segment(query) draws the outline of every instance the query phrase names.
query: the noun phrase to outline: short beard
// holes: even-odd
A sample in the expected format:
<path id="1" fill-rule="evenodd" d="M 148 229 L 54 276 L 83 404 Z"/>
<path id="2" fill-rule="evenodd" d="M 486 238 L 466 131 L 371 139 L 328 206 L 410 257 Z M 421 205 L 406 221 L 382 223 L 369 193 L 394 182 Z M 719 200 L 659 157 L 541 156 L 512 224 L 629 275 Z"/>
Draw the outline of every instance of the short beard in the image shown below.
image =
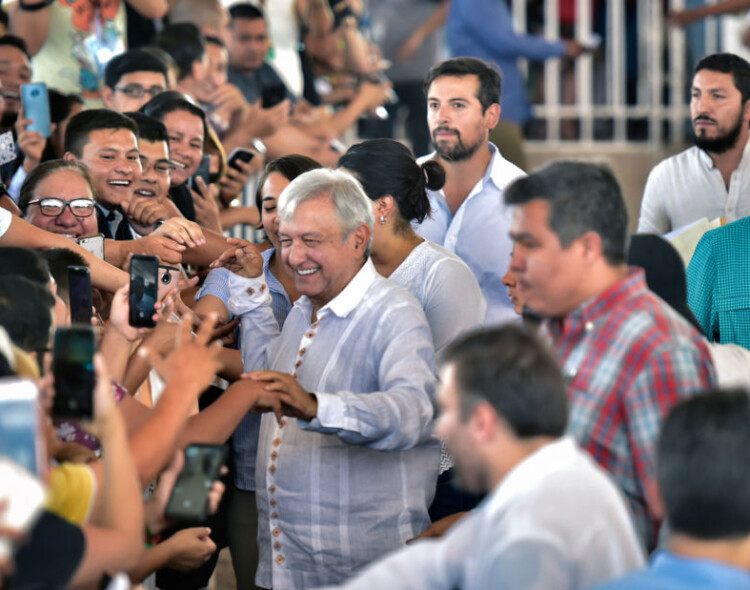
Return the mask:
<path id="1" fill-rule="evenodd" d="M 455 162 L 468 160 L 475 154 L 484 141 L 480 140 L 474 144 L 467 147 L 463 142 L 458 131 L 454 131 L 456 134 L 456 142 L 454 146 L 450 148 L 441 146 L 439 142 L 435 140 L 435 132 L 433 132 L 433 143 L 435 146 L 437 153 L 443 160 Z"/>
<path id="2" fill-rule="evenodd" d="M 713 138 L 702 137 L 694 132 L 694 139 L 696 146 L 705 151 L 710 153 L 721 154 L 735 147 L 742 130 L 743 121 L 741 114 L 736 124 L 724 134 Z"/>

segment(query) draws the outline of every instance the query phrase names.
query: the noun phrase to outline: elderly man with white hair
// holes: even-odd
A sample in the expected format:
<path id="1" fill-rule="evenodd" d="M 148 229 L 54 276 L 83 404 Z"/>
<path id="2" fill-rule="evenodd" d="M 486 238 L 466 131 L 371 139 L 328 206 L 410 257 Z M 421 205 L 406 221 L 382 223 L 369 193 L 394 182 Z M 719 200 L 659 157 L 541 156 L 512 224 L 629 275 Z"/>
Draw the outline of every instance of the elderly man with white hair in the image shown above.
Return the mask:
<path id="1" fill-rule="evenodd" d="M 434 494 L 439 464 L 439 447 L 432 435 L 435 381 L 433 349 L 429 327 L 420 303 L 406 291 L 377 273 L 369 257 L 373 220 L 372 205 L 356 180 L 346 172 L 318 169 L 297 177 L 279 198 L 281 256 L 292 270 L 296 287 L 302 295 L 289 314 L 280 333 L 273 315 L 269 292 L 262 271 L 262 258 L 248 246 L 225 253 L 221 262 L 232 270 L 230 311 L 241 318 L 243 363 L 249 378 L 280 396 L 286 416 L 279 424 L 271 415 L 263 415 L 258 448 L 256 474 L 260 560 L 255 584 L 268 589 L 309 588 L 343 582 L 374 559 L 400 547 L 430 524 L 427 511 Z"/>

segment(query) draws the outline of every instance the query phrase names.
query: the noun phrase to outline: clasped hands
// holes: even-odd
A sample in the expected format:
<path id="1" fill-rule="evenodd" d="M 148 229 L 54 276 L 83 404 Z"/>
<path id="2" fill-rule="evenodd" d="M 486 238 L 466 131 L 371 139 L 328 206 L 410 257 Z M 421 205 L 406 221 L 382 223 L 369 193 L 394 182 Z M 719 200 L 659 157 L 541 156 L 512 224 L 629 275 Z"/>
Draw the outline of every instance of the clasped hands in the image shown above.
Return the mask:
<path id="1" fill-rule="evenodd" d="M 310 420 L 317 415 L 318 404 L 316 396 L 308 392 L 301 387 L 293 375 L 276 371 L 253 371 L 242 375 L 242 380 L 253 382 L 257 386 L 250 388 L 257 397 L 252 409 L 256 413 L 275 412 L 278 424 L 283 424 L 283 416 L 292 417 L 304 420 Z"/>

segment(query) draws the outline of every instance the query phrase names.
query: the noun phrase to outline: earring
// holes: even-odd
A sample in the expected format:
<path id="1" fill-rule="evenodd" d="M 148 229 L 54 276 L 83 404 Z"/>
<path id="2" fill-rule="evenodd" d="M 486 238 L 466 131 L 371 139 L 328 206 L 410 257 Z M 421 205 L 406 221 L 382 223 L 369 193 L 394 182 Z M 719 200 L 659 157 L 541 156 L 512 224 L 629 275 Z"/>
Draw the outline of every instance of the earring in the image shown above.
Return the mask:
<path id="1" fill-rule="evenodd" d="M 379 219 L 380 223 L 384 225 L 387 221 L 387 217 L 385 215 L 381 215 Z"/>

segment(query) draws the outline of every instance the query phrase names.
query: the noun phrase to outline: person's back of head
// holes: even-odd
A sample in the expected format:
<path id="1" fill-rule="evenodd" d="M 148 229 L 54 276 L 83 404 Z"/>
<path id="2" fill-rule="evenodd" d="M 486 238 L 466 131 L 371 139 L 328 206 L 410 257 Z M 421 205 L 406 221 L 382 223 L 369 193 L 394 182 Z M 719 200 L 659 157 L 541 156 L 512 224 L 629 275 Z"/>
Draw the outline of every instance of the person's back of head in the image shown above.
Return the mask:
<path id="1" fill-rule="evenodd" d="M 45 286 L 49 283 L 50 277 L 50 272 L 43 258 L 35 250 L 17 247 L 2 247 L 0 250 L 0 275 L 3 281 L 9 280 L 13 277 L 22 277 L 39 284 Z"/>
<path id="2" fill-rule="evenodd" d="M 205 40 L 200 30 L 195 24 L 184 22 L 166 26 L 156 37 L 155 45 L 163 50 L 173 58 L 178 68 L 177 81 L 182 81 L 192 73 L 194 64 L 203 60 L 206 52 Z"/>
<path id="3" fill-rule="evenodd" d="M 600 237 L 603 257 L 610 266 L 619 266 L 626 262 L 628 214 L 620 187 L 610 168 L 604 165 L 570 160 L 559 160 L 541 167 L 512 183 L 505 191 L 504 196 L 507 205 L 523 205 L 534 200 L 542 200 L 549 204 L 548 226 L 557 236 L 564 249 L 573 242 L 588 232 L 594 232 Z"/>
<path id="4" fill-rule="evenodd" d="M 488 403 L 510 428 L 518 439 L 541 437 L 560 438 L 566 430 L 568 417 L 566 386 L 556 360 L 545 346 L 534 335 L 516 326 L 506 325 L 499 328 L 480 330 L 458 338 L 445 349 L 438 362 L 441 370 L 450 365 L 453 369 L 453 381 L 459 392 L 462 419 L 467 420 L 477 405 L 483 402 Z"/>
<path id="5" fill-rule="evenodd" d="M 46 286 L 19 276 L 14 277 L 5 277 L 0 283 L 0 326 L 5 328 L 14 344 L 28 352 L 45 350 L 49 344 L 52 325 L 52 316 L 55 303 L 55 299 Z"/>
<path id="6" fill-rule="evenodd" d="M 429 160 L 419 166 L 409 149 L 401 143 L 391 139 L 372 139 L 350 147 L 339 161 L 338 166 L 355 174 L 369 198 L 374 201 L 388 195 L 392 196 L 396 203 L 403 225 L 413 221 L 420 223 L 429 215 L 431 206 L 425 189 L 439 190 L 445 183 L 445 170 L 436 160 Z"/>
<path id="7" fill-rule="evenodd" d="M 105 85 L 112 89 L 116 88 L 124 74 L 125 75 L 138 72 L 152 72 L 163 75 L 166 82 L 168 76 L 167 67 L 163 60 L 158 58 L 150 52 L 137 48 L 125 52 L 113 58 L 107 65 L 105 70 L 104 81 Z"/>
<path id="8" fill-rule="evenodd" d="M 141 112 L 129 112 L 124 114 L 136 123 L 138 130 L 139 139 L 150 143 L 163 141 L 168 143 L 168 133 L 164 124 L 159 120 L 151 116 Z"/>
<path id="9" fill-rule="evenodd" d="M 109 109 L 88 109 L 73 116 L 68 124 L 64 141 L 64 151 L 80 159 L 83 155 L 83 150 L 88 141 L 90 132 L 100 130 L 115 130 L 126 129 L 132 131 L 136 138 L 138 137 L 137 127 L 134 121 L 123 115 Z"/>
<path id="10" fill-rule="evenodd" d="M 732 75 L 735 87 L 740 91 L 743 105 L 750 97 L 750 62 L 732 53 L 717 53 L 705 56 L 697 63 L 693 73 L 694 75 L 703 70 L 707 70 Z"/>
<path id="11" fill-rule="evenodd" d="M 435 80 L 441 77 L 457 77 L 476 76 L 479 82 L 479 88 L 477 96 L 484 112 L 493 104 L 500 104 L 502 87 L 502 77 L 500 72 L 488 63 L 480 59 L 471 57 L 456 57 L 439 63 L 432 67 L 425 76 L 423 84 L 424 94 L 428 95 L 430 87 Z"/>
<path id="12" fill-rule="evenodd" d="M 663 424 L 657 448 L 657 478 L 671 534 L 699 541 L 745 541 L 750 538 L 750 509 L 746 501 L 750 492 L 750 398 L 745 390 L 724 390 L 697 395 L 675 406 Z"/>
<path id="13" fill-rule="evenodd" d="M 296 154 L 290 154 L 275 159 L 267 163 L 260 175 L 258 179 L 256 193 L 256 207 L 260 210 L 262 206 L 262 193 L 264 185 L 270 174 L 275 173 L 280 174 L 290 182 L 305 172 L 316 169 L 322 168 L 321 164 L 315 160 L 307 156 Z"/>

